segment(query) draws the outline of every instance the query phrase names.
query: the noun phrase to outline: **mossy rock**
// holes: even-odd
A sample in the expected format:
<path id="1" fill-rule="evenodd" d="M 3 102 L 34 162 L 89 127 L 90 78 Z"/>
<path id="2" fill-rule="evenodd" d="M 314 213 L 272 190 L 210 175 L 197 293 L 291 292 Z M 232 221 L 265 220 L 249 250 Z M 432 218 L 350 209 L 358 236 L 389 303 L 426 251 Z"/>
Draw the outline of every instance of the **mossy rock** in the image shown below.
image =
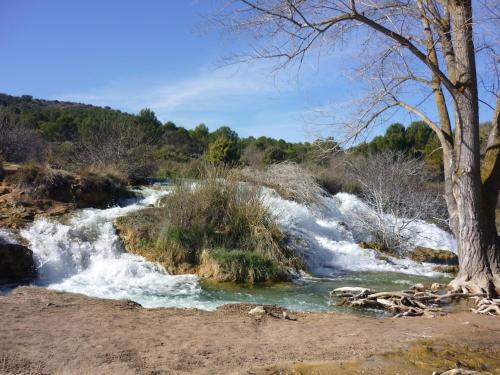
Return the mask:
<path id="1" fill-rule="evenodd" d="M 443 265 L 439 266 L 433 267 L 433 271 L 438 272 L 450 274 L 455 275 L 458 273 L 459 269 L 458 265 Z"/>
<path id="2" fill-rule="evenodd" d="M 369 241 L 365 242 L 361 242 L 357 244 L 363 249 L 366 249 L 375 250 L 381 253 L 387 254 L 394 257 L 398 257 L 397 253 L 393 250 L 385 246 L 385 245 L 375 241 Z"/>
<path id="3" fill-rule="evenodd" d="M 290 279 L 290 275 L 285 269 L 274 262 L 252 251 L 238 250 L 219 249 L 203 250 L 201 258 L 201 264 L 197 271 L 200 276 L 207 277 L 222 282 L 253 283 L 257 282 L 280 281 L 285 281 Z"/>
<path id="4" fill-rule="evenodd" d="M 408 253 L 408 257 L 413 260 L 418 262 L 429 263 L 454 266 L 458 265 L 458 256 L 454 253 L 448 250 L 437 250 L 425 247 L 418 247 Z"/>

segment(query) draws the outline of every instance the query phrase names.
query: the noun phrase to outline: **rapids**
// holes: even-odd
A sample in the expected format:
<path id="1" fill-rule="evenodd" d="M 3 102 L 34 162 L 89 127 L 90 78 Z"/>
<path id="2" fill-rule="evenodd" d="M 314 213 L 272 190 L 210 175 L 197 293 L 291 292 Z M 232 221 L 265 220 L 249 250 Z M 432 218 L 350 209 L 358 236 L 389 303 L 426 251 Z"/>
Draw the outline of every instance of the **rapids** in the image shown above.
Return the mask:
<path id="1" fill-rule="evenodd" d="M 375 251 L 361 249 L 357 243 L 368 238 L 356 229 L 354 212 L 368 209 L 357 197 L 344 193 L 322 197 L 320 206 L 308 206 L 283 199 L 272 190 L 263 189 L 263 200 L 276 214 L 281 227 L 299 241 L 294 246 L 302 253 L 311 273 L 300 276 L 294 283 L 265 286 L 221 285 L 202 280 L 193 275 L 170 275 L 158 264 L 146 261 L 141 257 L 126 252 L 113 226 L 113 219 L 156 203 L 158 199 L 169 192 L 169 186 L 159 185 L 136 190 L 141 197 L 118 206 L 105 209 L 85 209 L 76 211 L 65 221 L 40 219 L 19 233 L 33 250 L 39 273 L 38 284 L 52 289 L 80 293 L 97 297 L 115 299 L 131 299 L 147 307 L 194 307 L 204 309 L 213 309 L 222 304 L 233 302 L 273 303 L 297 310 L 320 310 L 339 309 L 328 304 L 327 292 L 330 288 L 347 285 L 369 285 L 380 289 L 389 288 L 401 288 L 401 284 L 410 284 L 430 279 L 442 280 L 443 275 L 433 272 L 431 264 L 419 264 L 406 259 L 393 259 L 389 262 L 377 259 Z M 415 235 L 411 245 L 417 245 L 455 250 L 457 244 L 451 235 L 432 224 L 417 222 L 409 228 Z M 13 237 L 6 231 L 0 230 L 0 239 L 12 241 Z"/>

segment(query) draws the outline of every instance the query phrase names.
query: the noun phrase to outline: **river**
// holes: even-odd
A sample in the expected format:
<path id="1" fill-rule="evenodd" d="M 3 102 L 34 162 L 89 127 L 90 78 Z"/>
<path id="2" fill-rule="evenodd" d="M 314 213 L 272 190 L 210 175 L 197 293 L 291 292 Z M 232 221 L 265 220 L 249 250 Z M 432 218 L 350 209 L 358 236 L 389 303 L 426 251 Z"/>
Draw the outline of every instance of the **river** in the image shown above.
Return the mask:
<path id="1" fill-rule="evenodd" d="M 158 185 L 137 189 L 140 198 L 125 202 L 120 206 L 103 209 L 79 209 L 63 220 L 38 219 L 30 226 L 19 233 L 33 250 L 39 273 L 37 284 L 51 289 L 80 293 L 91 296 L 114 299 L 129 299 L 148 307 L 190 307 L 211 310 L 222 304 L 236 302 L 266 303 L 275 304 L 295 310 L 342 310 L 343 308 L 330 303 L 327 292 L 333 288 L 343 286 L 368 286 L 379 290 L 400 289 L 418 282 L 447 281 L 444 275 L 432 271 L 432 265 L 416 263 L 407 259 L 393 259 L 389 262 L 377 258 L 374 251 L 362 249 L 356 244 L 367 237 L 357 229 L 353 213 L 368 209 L 357 197 L 345 193 L 321 197 L 319 205 L 308 206 L 283 199 L 271 190 L 263 189 L 262 199 L 275 213 L 281 227 L 301 240 L 296 246 L 308 265 L 309 273 L 301 275 L 294 282 L 252 286 L 248 285 L 220 284 L 201 279 L 194 275 L 171 275 L 158 264 L 147 261 L 141 257 L 126 252 L 113 226 L 113 220 L 122 215 L 156 204 L 159 198 L 169 193 L 169 185 Z M 412 245 L 455 250 L 457 245 L 451 235 L 432 224 L 417 222 L 407 228 L 414 233 Z M 1 231 L 0 235 L 9 240 L 7 232 Z"/>

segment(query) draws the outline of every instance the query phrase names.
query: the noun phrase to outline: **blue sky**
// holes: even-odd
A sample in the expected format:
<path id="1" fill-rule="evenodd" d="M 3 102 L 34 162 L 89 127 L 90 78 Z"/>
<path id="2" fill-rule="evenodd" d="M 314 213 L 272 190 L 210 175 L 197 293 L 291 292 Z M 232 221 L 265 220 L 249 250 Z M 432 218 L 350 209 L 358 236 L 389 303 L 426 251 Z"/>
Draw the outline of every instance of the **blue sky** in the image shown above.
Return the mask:
<path id="1" fill-rule="evenodd" d="M 229 125 L 244 137 L 266 135 L 293 141 L 310 140 L 320 134 L 329 135 L 329 129 L 312 125 L 314 108 L 334 99 L 339 108 L 357 94 L 356 84 L 341 74 L 348 62 L 348 54 L 332 55 L 323 59 L 319 68 L 314 62 L 304 64 L 300 75 L 292 70 L 273 75 L 266 64 L 221 67 L 218 63 L 223 56 L 243 46 L 236 41 L 223 38 L 216 32 L 199 32 L 199 27 L 210 10 L 208 0 L 152 0 L 146 1 L 116 0 L 100 1 L 26 0 L 22 1 L 0 0 L 0 92 L 16 95 L 27 94 L 42 98 L 76 101 L 115 108 L 134 113 L 145 107 L 153 109 L 161 121 L 172 121 L 179 125 L 190 128 L 202 122 L 214 129 L 222 125 Z M 401 115 L 394 119 L 407 123 L 414 119 L 407 115 Z"/>

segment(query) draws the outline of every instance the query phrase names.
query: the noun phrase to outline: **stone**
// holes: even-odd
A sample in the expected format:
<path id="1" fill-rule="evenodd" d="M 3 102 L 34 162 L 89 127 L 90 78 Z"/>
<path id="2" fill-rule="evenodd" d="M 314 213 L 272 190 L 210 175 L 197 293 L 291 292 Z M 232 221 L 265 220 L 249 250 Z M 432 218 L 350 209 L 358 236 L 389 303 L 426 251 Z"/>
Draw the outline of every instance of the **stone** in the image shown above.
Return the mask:
<path id="1" fill-rule="evenodd" d="M 408 253 L 408 257 L 413 260 L 418 262 L 439 264 L 442 265 L 458 265 L 458 255 L 448 250 L 437 250 L 425 247 L 418 247 Z"/>
<path id="2" fill-rule="evenodd" d="M 446 288 L 446 285 L 438 283 L 432 283 L 430 289 L 433 292 L 437 292 L 441 290 Z"/>
<path id="3" fill-rule="evenodd" d="M 259 317 L 263 316 L 266 312 L 263 306 L 257 306 L 249 311 L 248 314 L 249 314 L 255 317 Z"/>
<path id="4" fill-rule="evenodd" d="M 433 267 L 433 271 L 437 272 L 446 273 L 450 274 L 455 275 L 458 273 L 459 269 L 457 265 L 441 265 L 443 266 L 439 266 Z"/>
<path id="5" fill-rule="evenodd" d="M 31 250 L 24 246 L 19 244 L 5 243 L 0 243 L 0 281 L 5 282 L 16 282 L 30 280 L 36 278 L 37 274 L 36 267 L 33 258 L 33 254 Z"/>

